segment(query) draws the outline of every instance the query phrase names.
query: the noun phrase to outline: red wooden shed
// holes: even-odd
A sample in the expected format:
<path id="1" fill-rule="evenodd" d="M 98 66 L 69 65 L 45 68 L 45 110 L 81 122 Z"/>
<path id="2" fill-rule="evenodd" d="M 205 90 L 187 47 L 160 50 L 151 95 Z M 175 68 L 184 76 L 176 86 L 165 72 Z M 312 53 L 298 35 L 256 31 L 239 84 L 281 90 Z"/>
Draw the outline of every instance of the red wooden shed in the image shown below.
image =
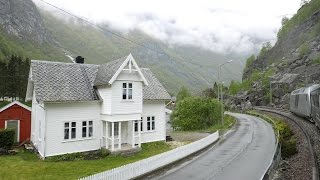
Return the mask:
<path id="1" fill-rule="evenodd" d="M 16 130 L 16 142 L 22 142 L 30 139 L 31 125 L 31 108 L 17 101 L 15 101 L 5 106 L 0 109 L 0 128 L 12 128 Z"/>

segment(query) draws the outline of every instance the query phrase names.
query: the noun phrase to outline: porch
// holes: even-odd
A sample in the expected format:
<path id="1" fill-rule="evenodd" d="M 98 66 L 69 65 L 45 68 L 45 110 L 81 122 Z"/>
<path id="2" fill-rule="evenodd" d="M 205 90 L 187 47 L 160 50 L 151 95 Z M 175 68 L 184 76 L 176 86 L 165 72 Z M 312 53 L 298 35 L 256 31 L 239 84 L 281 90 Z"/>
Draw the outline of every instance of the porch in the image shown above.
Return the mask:
<path id="1" fill-rule="evenodd" d="M 130 120 L 128 121 L 120 121 L 114 122 L 106 121 L 102 121 L 102 126 L 103 139 L 102 146 L 108 149 L 112 152 L 122 151 L 126 151 L 134 149 L 140 149 L 141 145 L 141 121 L 139 120 Z"/>

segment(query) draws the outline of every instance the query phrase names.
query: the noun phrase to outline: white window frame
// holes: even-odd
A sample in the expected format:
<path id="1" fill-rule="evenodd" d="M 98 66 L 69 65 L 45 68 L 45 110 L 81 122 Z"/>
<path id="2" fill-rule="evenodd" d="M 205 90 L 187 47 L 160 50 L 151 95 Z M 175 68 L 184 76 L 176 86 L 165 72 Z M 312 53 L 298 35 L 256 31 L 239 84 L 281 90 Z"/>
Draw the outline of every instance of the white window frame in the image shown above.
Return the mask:
<path id="1" fill-rule="evenodd" d="M 18 129 L 17 132 L 18 130 L 17 135 L 17 142 L 20 142 L 20 120 L 5 120 L 5 129 L 7 129 L 7 122 L 10 121 L 17 121 L 18 123 Z"/>
<path id="2" fill-rule="evenodd" d="M 70 141 L 77 139 L 77 122 L 75 121 L 67 121 L 63 123 L 63 137 L 64 141 L 67 141 L 72 140 Z M 69 129 L 68 133 L 68 137 L 66 140 L 65 135 L 65 130 L 68 129 Z M 75 136 L 73 139 L 72 136 L 72 129 L 75 129 Z M 65 127 L 66 122 L 67 123 L 69 124 L 68 127 Z M 72 123 L 75 123 L 75 127 L 72 127 Z"/>
<path id="3" fill-rule="evenodd" d="M 133 98 L 133 83 L 131 82 L 125 82 L 123 83 L 122 84 L 122 100 L 132 100 Z M 131 96 L 129 96 L 129 91 L 131 94 Z M 124 86 L 125 84 L 125 88 Z M 131 84 L 131 88 L 130 86 Z M 125 91 L 125 94 L 124 93 Z M 124 97 L 125 96 L 125 99 Z"/>
<path id="4" fill-rule="evenodd" d="M 155 131 L 156 127 L 155 126 L 155 116 L 147 116 L 147 131 Z"/>
<path id="5" fill-rule="evenodd" d="M 93 137 L 93 120 L 84 120 L 86 121 L 82 121 L 81 124 L 81 137 L 84 138 L 91 138 Z M 83 128 L 85 128 L 86 134 L 86 136 L 84 137 L 83 134 Z M 90 137 L 90 135 L 90 128 L 92 128 L 92 132 Z M 84 127 L 83 122 L 86 122 L 86 124 Z M 90 123 L 90 122 L 92 122 L 91 126 Z"/>

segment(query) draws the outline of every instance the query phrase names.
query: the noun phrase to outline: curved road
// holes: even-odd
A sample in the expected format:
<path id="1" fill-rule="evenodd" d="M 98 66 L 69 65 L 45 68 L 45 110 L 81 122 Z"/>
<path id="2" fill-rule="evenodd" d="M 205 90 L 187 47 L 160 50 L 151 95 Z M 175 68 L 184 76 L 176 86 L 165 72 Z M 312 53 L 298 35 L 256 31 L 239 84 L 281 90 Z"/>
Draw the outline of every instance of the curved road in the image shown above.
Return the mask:
<path id="1" fill-rule="evenodd" d="M 242 180 L 256 180 L 260 179 L 268 167 L 272 159 L 275 146 L 275 137 L 274 132 L 270 124 L 256 117 L 242 114 L 231 113 L 229 114 L 235 116 L 238 120 L 233 132 L 220 142 L 199 156 L 194 158 L 191 160 L 158 175 L 158 177 L 153 177 L 153 179 L 169 180 L 204 179 L 227 180 L 233 180 L 237 179 Z"/>

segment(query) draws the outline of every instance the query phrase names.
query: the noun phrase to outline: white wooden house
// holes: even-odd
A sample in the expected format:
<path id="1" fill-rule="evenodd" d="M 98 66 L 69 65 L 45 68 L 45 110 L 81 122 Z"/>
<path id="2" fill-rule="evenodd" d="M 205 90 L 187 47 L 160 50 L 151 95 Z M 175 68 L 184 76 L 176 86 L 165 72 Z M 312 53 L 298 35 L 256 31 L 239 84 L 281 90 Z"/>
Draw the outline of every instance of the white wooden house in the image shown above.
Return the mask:
<path id="1" fill-rule="evenodd" d="M 101 65 L 70 63 L 53 62 L 32 60 L 30 70 L 26 99 L 32 101 L 32 109 L 31 140 L 41 156 L 46 157 L 68 153 L 89 151 L 98 149 L 104 147 L 112 151 L 117 151 L 129 146 L 131 148 L 139 147 L 142 143 L 165 140 L 166 134 L 165 109 L 165 101 L 170 99 L 170 96 L 158 80 L 149 69 L 139 67 L 131 54 L 129 56 Z"/>

